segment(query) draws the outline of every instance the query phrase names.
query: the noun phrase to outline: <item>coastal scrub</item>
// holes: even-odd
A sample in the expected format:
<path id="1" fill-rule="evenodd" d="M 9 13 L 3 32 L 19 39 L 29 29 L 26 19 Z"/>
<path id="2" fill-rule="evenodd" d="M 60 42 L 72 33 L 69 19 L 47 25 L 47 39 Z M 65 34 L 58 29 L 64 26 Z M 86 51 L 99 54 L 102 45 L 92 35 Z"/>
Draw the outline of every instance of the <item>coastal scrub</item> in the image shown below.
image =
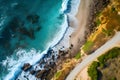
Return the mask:
<path id="1" fill-rule="evenodd" d="M 88 53 L 91 48 L 92 47 L 94 43 L 92 41 L 88 41 L 83 45 L 82 50 L 86 53 Z"/>
<path id="2" fill-rule="evenodd" d="M 93 63 L 89 66 L 88 71 L 88 75 L 90 76 L 91 80 L 98 80 L 98 78 L 101 80 L 118 80 L 120 78 L 119 73 L 119 69 L 120 65 L 119 67 L 120 57 L 120 48 L 116 47 L 112 49 L 107 52 L 106 53 L 102 55 L 97 58 L 98 61 L 91 62 Z M 108 76 L 110 77 L 105 77 Z M 105 79 L 102 79 L 103 78 Z"/>
<path id="3" fill-rule="evenodd" d="M 110 2 L 107 7 L 103 9 L 100 13 L 96 13 L 96 18 L 94 19 L 96 24 L 96 25 L 95 29 L 96 28 L 90 36 L 88 36 L 87 41 L 82 47 L 82 52 L 83 50 L 82 54 L 83 53 L 89 54 L 94 51 L 100 47 L 104 44 L 107 42 L 105 41 L 107 41 L 113 37 L 117 31 L 120 31 L 120 2 L 117 0 L 110 0 Z"/>

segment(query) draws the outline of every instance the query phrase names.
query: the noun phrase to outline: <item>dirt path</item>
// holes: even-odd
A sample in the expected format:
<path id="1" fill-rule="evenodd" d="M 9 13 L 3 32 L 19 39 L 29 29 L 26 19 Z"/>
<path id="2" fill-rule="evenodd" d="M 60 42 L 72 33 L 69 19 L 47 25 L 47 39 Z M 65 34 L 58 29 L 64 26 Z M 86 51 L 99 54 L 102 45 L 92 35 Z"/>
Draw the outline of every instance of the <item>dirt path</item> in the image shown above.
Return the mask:
<path id="1" fill-rule="evenodd" d="M 82 70 L 87 66 L 98 57 L 106 52 L 114 47 L 120 47 L 120 32 L 117 32 L 113 38 L 108 41 L 102 46 L 93 53 L 86 58 L 72 70 L 71 73 L 67 76 L 66 80 L 74 80 L 80 71 Z M 77 80 L 79 80 L 78 78 Z"/>

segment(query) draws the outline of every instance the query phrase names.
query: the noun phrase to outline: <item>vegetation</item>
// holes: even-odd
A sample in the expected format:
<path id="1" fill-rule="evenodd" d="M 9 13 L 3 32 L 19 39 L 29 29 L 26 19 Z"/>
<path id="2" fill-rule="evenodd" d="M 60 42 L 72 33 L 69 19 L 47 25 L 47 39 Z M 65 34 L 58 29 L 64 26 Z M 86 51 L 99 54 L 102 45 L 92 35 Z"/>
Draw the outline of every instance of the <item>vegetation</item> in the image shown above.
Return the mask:
<path id="1" fill-rule="evenodd" d="M 96 23 L 96 27 L 94 28 L 96 28 L 93 32 L 87 39 L 88 42 L 87 42 L 84 44 L 82 49 L 83 53 L 85 53 L 89 54 L 93 51 L 100 47 L 107 41 L 115 35 L 116 31 L 120 31 L 120 25 L 119 27 L 120 23 L 120 4 L 119 0 L 110 0 L 110 4 L 108 4 L 108 6 L 106 8 L 101 11 L 96 13 L 96 18 L 94 20 Z M 98 26 L 100 27 L 97 27 Z"/>
<path id="2" fill-rule="evenodd" d="M 111 36 L 112 32 L 112 30 L 108 30 L 110 29 L 106 30 L 103 28 L 102 27 L 102 32 L 105 33 L 106 36 Z"/>
<path id="3" fill-rule="evenodd" d="M 90 67 L 88 69 L 88 75 L 90 76 L 92 80 L 97 80 L 98 78 L 98 72 L 97 68 L 99 65 L 99 63 L 95 61 L 90 65 Z"/>
<path id="4" fill-rule="evenodd" d="M 66 60 L 68 61 L 64 61 L 64 62 L 59 70 L 58 70 L 54 76 L 51 80 L 64 80 L 69 73 L 73 68 L 77 62 L 78 61 L 74 58 L 70 59 Z"/>
<path id="5" fill-rule="evenodd" d="M 114 12 L 116 11 L 115 7 L 112 6 L 111 11 Z"/>
<path id="6" fill-rule="evenodd" d="M 96 21 L 96 25 L 98 26 L 102 23 L 101 22 L 98 18 Z"/>
<path id="7" fill-rule="evenodd" d="M 116 77 L 112 77 L 114 78 L 111 78 L 111 80 L 117 80 Z"/>
<path id="8" fill-rule="evenodd" d="M 101 15 L 101 12 L 97 12 L 96 15 L 98 17 L 102 16 Z"/>
<path id="9" fill-rule="evenodd" d="M 84 52 L 88 52 L 90 50 L 94 43 L 91 41 L 87 41 L 82 48 Z"/>
<path id="10" fill-rule="evenodd" d="M 98 68 L 101 69 L 102 67 L 102 70 L 105 69 L 106 62 L 111 59 L 113 59 L 118 58 L 116 57 L 120 56 L 120 48 L 116 48 L 118 47 L 114 48 L 104 54 L 97 58 L 98 60 L 99 61 L 95 61 L 89 66 L 88 70 L 88 74 L 91 78 L 93 80 L 98 80 L 99 72 L 98 73 Z M 114 77 L 110 76 L 112 77 L 109 77 L 109 80 L 117 80 L 116 77 L 112 76 Z M 104 71 L 105 76 L 107 74 L 105 73 L 109 73 L 108 70 L 108 68 L 106 71 L 108 71 L 106 72 Z M 116 68 L 112 68 L 109 70 L 115 69 Z M 114 65 L 118 65 L 114 62 L 115 64 Z M 119 63 L 119 62 L 117 59 L 118 63 Z M 112 60 L 114 61 L 116 60 Z M 108 64 L 110 64 L 109 62 Z M 116 67 L 118 66 L 114 66 Z M 108 80 L 107 78 L 106 80 Z M 111 63 L 112 63 L 112 62 L 111 61 Z M 118 68 L 119 70 L 119 67 Z M 116 71 L 116 72 L 117 72 L 118 71 Z M 103 74 L 103 76 L 104 76 L 104 75 Z M 114 71 L 115 71 L 115 70 L 114 70 Z"/>
<path id="11" fill-rule="evenodd" d="M 59 78 L 62 73 L 61 71 L 58 71 L 55 75 L 56 78 Z"/>
<path id="12" fill-rule="evenodd" d="M 120 52 L 119 48 L 115 48 L 109 51 L 105 54 L 104 54 L 99 57 L 98 56 L 98 60 L 101 66 L 104 67 L 105 66 L 105 62 L 109 59 L 111 59 L 117 57 L 119 54 L 120 56 Z"/>
<path id="13" fill-rule="evenodd" d="M 76 54 L 75 59 L 80 59 L 81 57 L 81 53 L 80 52 Z"/>

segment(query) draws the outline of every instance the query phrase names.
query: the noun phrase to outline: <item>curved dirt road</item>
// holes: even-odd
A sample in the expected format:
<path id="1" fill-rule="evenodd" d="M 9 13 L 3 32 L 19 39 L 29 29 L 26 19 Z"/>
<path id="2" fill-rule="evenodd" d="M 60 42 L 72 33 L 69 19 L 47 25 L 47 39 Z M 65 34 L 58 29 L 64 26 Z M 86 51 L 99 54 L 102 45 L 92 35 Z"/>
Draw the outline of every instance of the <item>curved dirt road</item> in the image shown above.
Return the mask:
<path id="1" fill-rule="evenodd" d="M 108 41 L 102 46 L 93 53 L 86 58 L 79 64 L 73 69 L 67 77 L 66 80 L 74 80 L 79 72 L 87 66 L 98 57 L 106 52 L 114 47 L 120 47 L 120 32 L 117 32 L 113 38 Z M 75 79 L 78 80 L 80 79 Z"/>

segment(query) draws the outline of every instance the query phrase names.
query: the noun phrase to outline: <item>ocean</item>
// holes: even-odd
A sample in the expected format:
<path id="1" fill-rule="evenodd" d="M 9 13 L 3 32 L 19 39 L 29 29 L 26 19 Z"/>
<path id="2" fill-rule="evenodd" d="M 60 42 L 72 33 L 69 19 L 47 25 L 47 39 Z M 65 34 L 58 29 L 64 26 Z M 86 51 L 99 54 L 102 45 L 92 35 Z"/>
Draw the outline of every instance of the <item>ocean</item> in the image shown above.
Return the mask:
<path id="1" fill-rule="evenodd" d="M 17 80 L 15 79 L 26 80 L 23 76 L 29 73 L 26 73 L 22 72 L 21 68 L 24 64 L 25 63 L 29 63 L 34 66 L 32 67 L 34 68 L 36 67 L 38 62 L 42 59 L 43 59 L 44 55 L 48 54 L 50 50 L 58 44 L 63 37 L 67 30 L 69 26 L 69 22 L 68 15 L 67 15 L 72 9 L 71 5 L 72 0 L 47 0 L 4 0 L 0 0 L 0 80 Z M 33 76 L 28 76 L 28 79 L 31 80 L 35 80 L 35 77 Z M 58 53 L 57 52 L 53 54 L 55 55 Z M 79 0 L 74 0 L 77 1 L 79 2 Z M 38 68 L 41 69 L 42 69 L 42 67 Z"/>

